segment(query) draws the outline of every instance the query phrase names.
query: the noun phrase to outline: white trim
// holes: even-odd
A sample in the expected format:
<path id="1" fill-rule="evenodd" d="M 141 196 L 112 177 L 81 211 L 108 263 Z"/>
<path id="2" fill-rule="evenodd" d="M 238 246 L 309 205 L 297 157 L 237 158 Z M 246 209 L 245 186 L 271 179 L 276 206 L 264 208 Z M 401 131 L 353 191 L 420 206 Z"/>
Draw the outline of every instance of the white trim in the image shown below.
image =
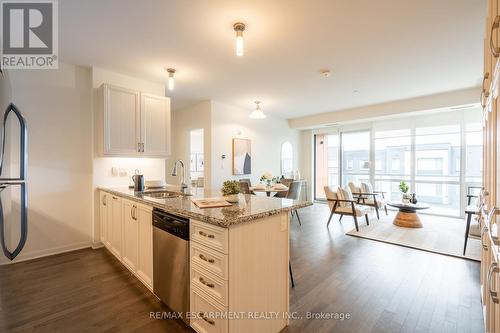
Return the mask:
<path id="1" fill-rule="evenodd" d="M 87 248 L 91 248 L 93 247 L 91 242 L 79 242 L 81 243 L 76 243 L 69 245 L 62 246 L 48 249 L 38 250 L 28 252 L 24 252 L 20 254 L 17 258 L 12 261 L 8 261 L 5 257 L 0 258 L 0 266 L 5 265 L 12 264 L 16 263 L 30 260 L 49 256 L 64 253 L 82 249 Z"/>

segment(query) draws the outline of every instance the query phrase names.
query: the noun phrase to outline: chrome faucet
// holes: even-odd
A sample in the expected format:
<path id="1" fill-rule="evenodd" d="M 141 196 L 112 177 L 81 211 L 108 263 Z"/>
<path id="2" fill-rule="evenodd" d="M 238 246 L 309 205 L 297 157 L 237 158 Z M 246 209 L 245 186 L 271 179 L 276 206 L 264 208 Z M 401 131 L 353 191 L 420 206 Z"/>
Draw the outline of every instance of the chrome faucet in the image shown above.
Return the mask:
<path id="1" fill-rule="evenodd" d="M 185 170 L 185 166 L 183 161 L 182 160 L 178 160 L 174 163 L 174 167 L 172 172 L 172 176 L 177 176 L 177 172 L 178 164 L 180 164 L 182 168 L 181 174 L 181 178 L 182 178 L 180 186 L 181 186 L 181 192 L 184 193 L 185 193 L 188 187 L 186 181 Z"/>

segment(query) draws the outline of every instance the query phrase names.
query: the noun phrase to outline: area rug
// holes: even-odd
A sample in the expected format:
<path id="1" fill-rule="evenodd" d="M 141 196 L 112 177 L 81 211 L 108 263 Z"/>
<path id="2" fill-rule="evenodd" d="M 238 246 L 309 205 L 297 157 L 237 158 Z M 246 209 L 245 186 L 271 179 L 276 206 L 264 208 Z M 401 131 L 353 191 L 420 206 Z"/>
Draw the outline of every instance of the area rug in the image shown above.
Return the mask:
<path id="1" fill-rule="evenodd" d="M 466 221 L 462 219 L 419 214 L 420 219 L 425 227 L 416 229 L 399 227 L 392 224 L 395 213 L 391 211 L 387 217 L 382 211 L 380 221 L 373 217 L 370 218 L 370 226 L 366 225 L 364 219 L 359 219 L 359 233 L 354 229 L 348 232 L 347 235 L 384 242 L 430 252 L 436 253 L 479 261 L 481 257 L 481 245 L 480 240 L 469 238 L 465 256 L 462 256 Z"/>

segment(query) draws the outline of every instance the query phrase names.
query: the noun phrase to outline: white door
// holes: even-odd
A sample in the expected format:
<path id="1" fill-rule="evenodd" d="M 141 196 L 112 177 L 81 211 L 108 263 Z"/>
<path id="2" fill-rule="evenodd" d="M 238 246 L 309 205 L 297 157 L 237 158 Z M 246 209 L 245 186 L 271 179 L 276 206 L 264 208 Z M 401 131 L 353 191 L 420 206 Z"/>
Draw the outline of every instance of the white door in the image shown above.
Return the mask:
<path id="1" fill-rule="evenodd" d="M 130 155 L 139 154 L 140 148 L 140 93 L 136 91 L 109 85 L 104 85 L 104 92 L 105 99 L 104 112 L 104 155 Z"/>
<path id="2" fill-rule="evenodd" d="M 138 206 L 137 212 L 139 224 L 139 251 L 137 267 L 137 275 L 152 291 L 153 283 L 153 246 L 152 241 L 153 237 L 152 216 L 152 208 L 147 206 L 139 205 Z"/>
<path id="3" fill-rule="evenodd" d="M 100 207 L 99 211 L 100 221 L 100 239 L 103 245 L 106 245 L 107 238 L 108 222 L 107 224 L 108 218 L 108 199 L 109 195 L 106 192 L 100 191 Z"/>
<path id="4" fill-rule="evenodd" d="M 122 259 L 124 264 L 133 272 L 135 272 L 138 260 L 138 252 L 139 226 L 137 210 L 137 205 L 133 202 L 128 200 L 122 199 L 123 236 Z"/>
<path id="5" fill-rule="evenodd" d="M 122 211 L 121 198 L 112 195 L 111 205 L 112 203 L 111 212 L 111 217 L 112 217 L 111 221 L 107 221 L 112 223 L 111 238 L 110 244 L 112 253 L 118 258 L 121 259 L 122 239 Z M 110 236 L 108 233 L 108 237 Z"/>
<path id="6" fill-rule="evenodd" d="M 171 120 L 170 103 L 170 99 L 165 97 L 158 96 L 147 94 L 141 94 L 141 141 L 143 145 L 143 154 L 150 156 L 166 156 L 170 155 L 170 125 Z"/>

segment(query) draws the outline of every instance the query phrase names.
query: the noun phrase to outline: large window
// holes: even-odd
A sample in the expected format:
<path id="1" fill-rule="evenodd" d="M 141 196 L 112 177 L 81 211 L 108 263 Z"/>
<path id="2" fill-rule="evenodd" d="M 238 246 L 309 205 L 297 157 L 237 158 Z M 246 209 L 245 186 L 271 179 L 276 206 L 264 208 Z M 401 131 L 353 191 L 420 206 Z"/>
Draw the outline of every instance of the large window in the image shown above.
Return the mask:
<path id="1" fill-rule="evenodd" d="M 387 196 L 390 200 L 398 200 L 400 197 L 398 186 L 400 181 L 405 181 L 409 182 L 411 178 L 411 133 L 410 129 L 403 129 L 399 130 L 391 130 L 375 131 L 374 137 L 375 155 L 375 163 L 382 167 L 375 169 L 374 177 L 375 181 L 375 186 L 378 190 L 386 192 Z"/>
<path id="2" fill-rule="evenodd" d="M 349 182 L 359 183 L 363 181 L 370 181 L 376 189 L 386 192 L 388 199 L 396 201 L 402 199 L 398 184 L 402 181 L 408 182 L 411 193 L 416 193 L 418 200 L 430 205 L 431 209 L 423 213 L 454 216 L 463 215 L 466 193 L 469 187 L 480 187 L 482 178 L 482 131 L 480 110 L 472 110 L 430 114 L 423 117 L 411 117 L 404 119 L 378 121 L 368 124 L 363 131 L 354 131 L 341 127 L 331 134 L 316 134 L 316 167 L 315 172 L 316 198 L 324 198 L 323 185 L 347 186 Z"/>
<path id="3" fill-rule="evenodd" d="M 342 153 L 342 184 L 346 185 L 350 182 L 358 183 L 360 182 L 369 180 L 369 168 L 370 136 L 370 131 L 361 131 L 359 132 L 353 132 L 341 133 L 342 145 L 341 143 Z"/>
<path id="4" fill-rule="evenodd" d="M 433 213 L 448 215 L 460 215 L 460 181 L 461 159 L 461 129 L 460 124 L 449 125 L 421 127 L 415 128 L 415 154 L 416 158 L 415 181 L 415 187 L 411 190 L 417 193 L 420 200 L 431 205 Z"/>

